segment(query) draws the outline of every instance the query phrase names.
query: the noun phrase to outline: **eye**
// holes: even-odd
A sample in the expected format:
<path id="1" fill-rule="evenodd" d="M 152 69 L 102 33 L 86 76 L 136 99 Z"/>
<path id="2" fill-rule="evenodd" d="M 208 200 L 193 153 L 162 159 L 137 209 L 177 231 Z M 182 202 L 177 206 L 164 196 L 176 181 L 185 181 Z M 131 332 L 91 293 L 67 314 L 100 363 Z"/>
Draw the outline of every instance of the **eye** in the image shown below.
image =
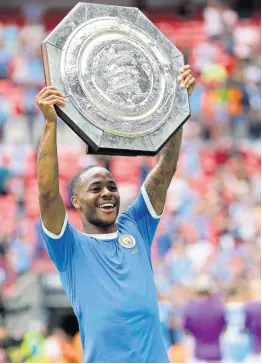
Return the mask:
<path id="1" fill-rule="evenodd" d="M 112 191 L 117 191 L 117 187 L 115 186 L 111 186 L 110 189 Z"/>
<path id="2" fill-rule="evenodd" d="M 93 187 L 92 189 L 91 187 L 91 192 L 98 193 L 100 191 L 99 187 Z"/>

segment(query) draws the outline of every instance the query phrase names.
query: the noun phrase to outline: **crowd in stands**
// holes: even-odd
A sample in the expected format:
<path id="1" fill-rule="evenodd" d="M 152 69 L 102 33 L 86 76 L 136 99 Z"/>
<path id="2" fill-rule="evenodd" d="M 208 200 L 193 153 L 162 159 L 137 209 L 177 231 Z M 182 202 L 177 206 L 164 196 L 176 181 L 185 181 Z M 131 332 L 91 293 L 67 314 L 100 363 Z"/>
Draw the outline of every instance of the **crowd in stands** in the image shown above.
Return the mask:
<path id="1" fill-rule="evenodd" d="M 260 53 L 260 25 L 256 18 L 240 18 L 236 11 L 219 1 L 210 0 L 204 10 L 201 18 L 184 20 L 162 16 L 158 18 L 154 15 L 153 21 L 163 33 L 181 49 L 197 78 L 198 84 L 190 100 L 192 116 L 185 126 L 183 144 L 178 169 L 169 189 L 165 211 L 154 240 L 152 255 L 156 285 L 159 299 L 160 315 L 164 337 L 172 362 L 186 362 L 194 359 L 232 362 L 257 361 L 261 354 L 260 258 L 261 254 L 260 149 L 261 104 Z M 7 295 L 14 286 L 18 277 L 29 270 L 37 271 L 41 261 L 41 267 L 50 266 L 50 261 L 45 251 L 44 242 L 40 231 L 36 163 L 39 135 L 34 131 L 44 125 L 35 103 L 35 97 L 44 84 L 40 45 L 48 29 L 41 19 L 39 8 L 25 9 L 23 26 L 0 21 L 0 268 L 1 297 Z M 81 230 L 80 219 L 70 203 L 69 187 L 70 179 L 76 171 L 90 163 L 96 163 L 109 167 L 119 186 L 123 209 L 134 199 L 147 174 L 154 164 L 154 158 L 140 157 L 134 158 L 122 157 L 102 158 L 86 155 L 83 145 L 69 145 L 59 149 L 60 190 L 68 210 L 70 222 Z M 43 329 L 28 332 L 19 344 L 7 351 L 2 343 L 11 335 L 2 327 L 0 331 L 0 362 L 37 361 L 38 354 L 41 362 L 79 362 L 79 336 L 72 340 L 59 328 L 47 336 Z M 17 135 L 13 144 L 11 135 L 16 133 L 14 121 L 22 120 L 26 121 L 28 139 L 25 144 Z M 61 128 L 68 128 L 61 123 Z M 70 356 L 73 350 L 75 357 Z"/>

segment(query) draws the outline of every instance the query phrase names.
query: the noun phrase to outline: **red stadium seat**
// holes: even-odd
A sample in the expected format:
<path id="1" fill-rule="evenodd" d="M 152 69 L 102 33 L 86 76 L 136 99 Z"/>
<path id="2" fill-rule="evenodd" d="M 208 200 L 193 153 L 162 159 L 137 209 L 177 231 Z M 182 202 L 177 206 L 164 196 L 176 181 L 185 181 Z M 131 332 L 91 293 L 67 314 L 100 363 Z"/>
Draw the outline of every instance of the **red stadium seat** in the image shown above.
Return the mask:
<path id="1" fill-rule="evenodd" d="M 64 149 L 60 151 L 58 151 L 59 169 L 59 176 L 67 181 L 71 180 L 72 176 L 76 173 L 77 173 L 80 168 L 79 165 L 79 157 L 80 155 L 78 151 Z"/>
<path id="2" fill-rule="evenodd" d="M 139 161 L 137 158 L 133 157 L 114 157 L 112 158 L 111 167 L 111 171 L 117 183 L 124 182 L 129 183 L 133 183 L 137 184 L 139 183 L 140 175 L 140 170 Z"/>
<path id="3" fill-rule="evenodd" d="M 10 236 L 10 234 L 14 233 L 16 226 L 16 219 L 15 217 L 1 216 L 0 217 L 1 230 L 2 234 L 3 232 Z"/>
<path id="4" fill-rule="evenodd" d="M 243 158 L 244 158 L 248 174 L 252 176 L 258 175 L 260 174 L 261 164 L 261 160 L 260 156 L 256 155 L 253 151 L 246 151 L 244 152 L 243 153 Z"/>
<path id="5" fill-rule="evenodd" d="M 15 217 L 17 208 L 17 203 L 15 197 L 11 195 L 6 195 L 8 196 L 0 196 L 0 216 L 3 217 Z"/>
<path id="6" fill-rule="evenodd" d="M 28 191 L 25 196 L 25 210 L 28 217 L 33 218 L 40 216 L 40 211 L 38 199 L 38 193 L 33 191 Z"/>
<path id="7" fill-rule="evenodd" d="M 215 155 L 213 150 L 205 149 L 203 148 L 200 152 L 199 156 L 200 158 L 200 165 L 202 170 L 205 175 L 211 176 L 214 174 L 216 167 L 216 162 Z"/>
<path id="8" fill-rule="evenodd" d="M 36 176 L 36 166 L 37 158 L 36 151 L 34 152 L 29 152 L 25 158 L 24 173 L 25 178 L 35 178 Z"/>
<path id="9" fill-rule="evenodd" d="M 194 177 L 190 177 L 188 181 L 189 182 L 189 186 L 191 190 L 197 192 L 201 195 L 203 195 L 207 193 L 210 187 L 210 185 L 212 181 L 213 180 L 205 176 L 192 176 Z"/>
<path id="10" fill-rule="evenodd" d="M 79 212 L 73 209 L 68 209 L 67 211 L 69 223 L 73 225 L 77 230 L 82 231 L 83 231 L 82 223 L 81 220 Z"/>
<path id="11" fill-rule="evenodd" d="M 10 195 L 11 196 L 0 196 L 0 221 L 1 231 L 7 233 L 7 234 L 11 234 L 14 230 L 16 222 L 16 218 L 17 204 L 16 200 L 14 196 Z"/>
<path id="12" fill-rule="evenodd" d="M 40 212 L 38 196 L 39 192 L 37 179 L 29 179 L 26 181 L 25 198 L 25 208 L 27 215 L 31 218 L 36 218 L 40 216 Z M 64 202 L 67 207 L 68 204 L 68 195 L 67 184 L 64 180 L 60 179 L 59 181 L 59 185 L 60 193 Z"/>

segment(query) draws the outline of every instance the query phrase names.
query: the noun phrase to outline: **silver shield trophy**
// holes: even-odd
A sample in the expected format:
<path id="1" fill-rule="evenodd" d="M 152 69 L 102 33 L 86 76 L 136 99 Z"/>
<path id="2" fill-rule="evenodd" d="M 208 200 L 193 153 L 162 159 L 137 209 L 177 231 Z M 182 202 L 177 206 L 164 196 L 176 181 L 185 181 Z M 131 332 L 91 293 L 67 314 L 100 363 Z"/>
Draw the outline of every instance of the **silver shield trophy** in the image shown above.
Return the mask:
<path id="1" fill-rule="evenodd" d="M 149 20 L 138 8 L 82 3 L 78 3 L 48 36 L 42 44 L 42 49 L 46 84 L 55 86 L 67 96 L 67 105 L 63 108 L 56 106 L 57 114 L 89 145 L 89 152 L 96 154 L 121 155 L 156 155 L 169 139 L 185 122 L 190 116 L 187 89 L 179 89 L 176 81 L 179 75 L 179 70 L 184 64 L 183 55 Z"/>

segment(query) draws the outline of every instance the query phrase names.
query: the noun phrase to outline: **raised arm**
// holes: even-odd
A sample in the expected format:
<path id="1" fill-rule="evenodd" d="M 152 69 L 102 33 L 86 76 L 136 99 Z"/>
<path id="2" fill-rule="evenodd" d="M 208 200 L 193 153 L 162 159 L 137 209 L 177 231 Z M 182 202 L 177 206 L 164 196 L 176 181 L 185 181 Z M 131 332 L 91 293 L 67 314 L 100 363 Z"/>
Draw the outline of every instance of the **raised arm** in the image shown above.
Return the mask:
<path id="1" fill-rule="evenodd" d="M 180 150 L 181 146 L 183 129 L 181 128 L 169 141 L 160 152 L 156 165 L 146 178 L 144 185 L 145 188 L 151 203 L 157 215 L 160 215 L 163 211 L 165 203 L 167 191 L 173 177 L 176 171 Z M 197 82 L 191 73 L 191 69 L 189 65 L 185 65 L 180 71 L 181 74 L 178 79 L 178 82 L 184 81 L 180 86 L 180 88 L 187 88 L 190 96 L 193 91 Z"/>
<path id="2" fill-rule="evenodd" d="M 49 232 L 57 235 L 61 232 L 65 216 L 65 208 L 59 190 L 59 176 L 57 152 L 57 115 L 54 108 L 54 104 L 65 106 L 65 99 L 63 94 L 61 93 L 54 87 L 49 86 L 42 89 L 36 98 L 37 103 L 45 118 L 45 127 L 43 136 L 39 148 L 37 160 L 37 175 L 39 191 L 39 199 L 41 215 L 44 226 Z"/>

